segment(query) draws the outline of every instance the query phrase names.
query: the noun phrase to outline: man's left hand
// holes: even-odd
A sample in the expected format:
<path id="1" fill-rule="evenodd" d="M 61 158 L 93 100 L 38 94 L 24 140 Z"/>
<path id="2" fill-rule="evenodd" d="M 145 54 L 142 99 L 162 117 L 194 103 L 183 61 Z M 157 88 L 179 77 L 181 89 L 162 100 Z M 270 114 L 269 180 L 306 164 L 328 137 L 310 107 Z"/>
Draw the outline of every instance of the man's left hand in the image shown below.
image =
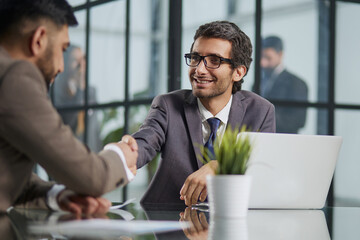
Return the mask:
<path id="1" fill-rule="evenodd" d="M 188 206 L 195 204 L 200 200 L 201 202 L 205 201 L 206 197 L 207 197 L 206 178 L 207 175 L 214 175 L 215 173 L 215 169 L 217 168 L 218 162 L 215 160 L 213 160 L 201 167 L 201 168 L 190 175 L 189 175 L 181 189 L 180 194 L 180 198 L 181 200 L 185 200 L 185 204 Z"/>
<path id="2" fill-rule="evenodd" d="M 111 205 L 110 201 L 104 198 L 99 197 L 97 198 L 89 196 L 85 196 L 79 195 L 70 190 L 66 189 L 59 193 L 57 197 L 57 201 L 59 206 L 62 210 L 74 213 L 76 215 L 95 215 L 93 216 L 99 215 L 103 215 L 107 213 Z"/>

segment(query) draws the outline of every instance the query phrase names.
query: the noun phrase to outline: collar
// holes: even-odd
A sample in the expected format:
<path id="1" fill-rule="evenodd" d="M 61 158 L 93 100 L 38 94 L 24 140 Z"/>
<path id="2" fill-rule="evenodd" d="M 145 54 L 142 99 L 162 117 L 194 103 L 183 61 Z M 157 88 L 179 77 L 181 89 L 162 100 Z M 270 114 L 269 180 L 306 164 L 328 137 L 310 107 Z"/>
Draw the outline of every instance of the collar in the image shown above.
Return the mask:
<path id="1" fill-rule="evenodd" d="M 283 64 L 281 62 L 274 70 L 273 74 L 272 75 L 272 76 L 276 76 L 280 75 L 280 72 L 281 74 L 284 70 L 285 69 Z"/>
<path id="2" fill-rule="evenodd" d="M 203 122 L 210 118 L 215 117 L 221 120 L 221 122 L 225 124 L 226 125 L 228 121 L 230 110 L 233 96 L 232 94 L 228 102 L 224 108 L 215 116 L 213 116 L 211 112 L 210 112 L 206 109 L 198 98 L 197 99 L 198 106 L 202 121 Z"/>

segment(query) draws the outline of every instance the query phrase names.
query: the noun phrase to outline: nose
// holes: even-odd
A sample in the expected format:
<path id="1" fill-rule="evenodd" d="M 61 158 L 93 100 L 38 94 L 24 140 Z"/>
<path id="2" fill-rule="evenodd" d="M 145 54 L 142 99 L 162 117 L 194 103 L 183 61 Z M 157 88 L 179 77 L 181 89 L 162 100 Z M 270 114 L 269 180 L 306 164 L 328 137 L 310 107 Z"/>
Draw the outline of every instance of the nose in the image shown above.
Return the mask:
<path id="1" fill-rule="evenodd" d="M 59 63 L 58 72 L 58 73 L 62 73 L 64 70 L 64 58 L 62 57 Z"/>
<path id="2" fill-rule="evenodd" d="M 205 65 L 205 59 L 202 59 L 196 68 L 196 72 L 199 73 L 203 73 L 207 71 L 207 69 Z"/>

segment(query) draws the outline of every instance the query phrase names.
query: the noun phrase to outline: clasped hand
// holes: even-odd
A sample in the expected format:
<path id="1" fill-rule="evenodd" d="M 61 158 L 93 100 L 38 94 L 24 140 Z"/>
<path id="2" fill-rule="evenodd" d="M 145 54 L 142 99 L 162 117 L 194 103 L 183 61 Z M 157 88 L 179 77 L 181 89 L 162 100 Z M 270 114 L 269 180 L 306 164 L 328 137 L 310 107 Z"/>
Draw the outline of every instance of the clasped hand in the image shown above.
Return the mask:
<path id="1" fill-rule="evenodd" d="M 110 201 L 104 198 L 98 197 L 85 196 L 77 194 L 69 189 L 65 189 L 59 193 L 57 197 L 57 201 L 59 206 L 63 211 L 67 211 L 72 213 L 76 216 L 86 215 L 87 216 L 94 216 L 103 215 L 107 213 L 111 205 Z"/>
<path id="2" fill-rule="evenodd" d="M 137 168 L 136 164 L 138 155 L 138 146 L 136 141 L 132 136 L 128 135 L 124 135 L 119 143 L 113 143 L 115 144 L 121 149 L 125 157 L 125 159 L 127 166 L 131 172 L 135 175 L 136 175 Z"/>

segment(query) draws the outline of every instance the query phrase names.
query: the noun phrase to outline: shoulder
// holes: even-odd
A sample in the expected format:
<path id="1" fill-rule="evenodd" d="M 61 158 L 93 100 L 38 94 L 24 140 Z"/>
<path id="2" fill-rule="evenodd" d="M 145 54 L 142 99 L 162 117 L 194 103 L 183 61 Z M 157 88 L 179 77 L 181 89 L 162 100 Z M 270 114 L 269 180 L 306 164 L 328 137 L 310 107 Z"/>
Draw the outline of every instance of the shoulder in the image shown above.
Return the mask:
<path id="1" fill-rule="evenodd" d="M 154 98 L 153 103 L 158 103 L 165 102 L 169 104 L 181 104 L 185 103 L 188 99 L 195 98 L 194 96 L 193 98 L 192 91 L 190 90 L 177 90 L 164 94 L 158 95 L 158 96 Z"/>
<path id="2" fill-rule="evenodd" d="M 301 83 L 305 83 L 304 82 L 301 78 L 285 69 L 284 71 L 280 73 L 279 78 L 281 78 L 288 81 L 290 81 L 288 80 Z"/>
<path id="3" fill-rule="evenodd" d="M 45 81 L 40 71 L 36 66 L 29 62 L 25 61 L 21 61 L 13 60 L 15 61 L 0 62 L 1 73 L 0 77 L 1 81 L 0 94 L 0 102 L 5 103 L 0 105 L 8 110 L 14 111 L 19 108 L 27 106 L 30 107 L 30 103 L 34 106 L 40 106 L 44 101 L 48 101 L 48 97 L 47 95 L 48 91 L 46 86 Z"/>
<path id="4" fill-rule="evenodd" d="M 23 60 L 18 60 L 11 58 L 8 54 L 4 49 L 0 47 L 0 77 L 2 77 L 7 74 L 15 71 L 19 72 L 25 71 L 29 71 L 33 72 L 40 73 L 38 69 L 31 63 L 27 61 Z"/>
<path id="5" fill-rule="evenodd" d="M 17 86 L 20 84 L 24 87 L 28 87 L 32 86 L 37 83 L 42 85 L 43 90 L 47 91 L 45 81 L 39 69 L 33 64 L 27 61 L 23 60 L 14 60 L 9 58 L 7 59 L 1 59 L 0 64 L 0 77 L 2 80 L 4 85 Z"/>
<path id="6" fill-rule="evenodd" d="M 158 98 L 175 99 L 185 99 L 189 97 L 189 95 L 192 95 L 192 90 L 188 90 L 182 89 L 181 90 L 177 90 L 164 94 L 159 95 L 157 96 Z"/>

